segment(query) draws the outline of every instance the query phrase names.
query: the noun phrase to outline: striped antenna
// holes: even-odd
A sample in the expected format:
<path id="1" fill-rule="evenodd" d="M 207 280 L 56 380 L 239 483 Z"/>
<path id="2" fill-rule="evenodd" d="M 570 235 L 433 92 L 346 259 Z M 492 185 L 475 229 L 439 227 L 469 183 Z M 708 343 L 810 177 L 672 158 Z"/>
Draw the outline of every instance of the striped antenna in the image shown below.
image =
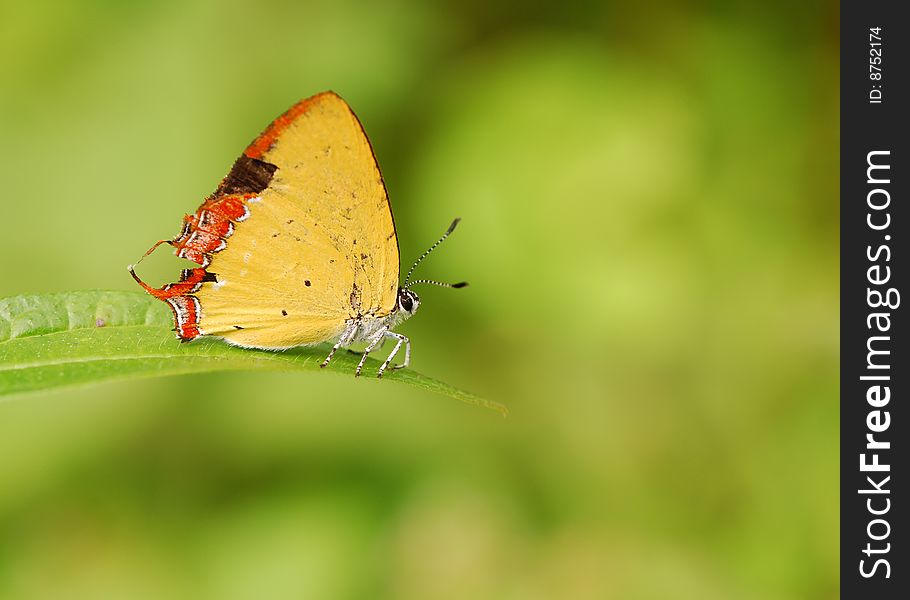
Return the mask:
<path id="1" fill-rule="evenodd" d="M 452 284 L 425 279 L 416 280 L 411 283 L 410 278 L 416 268 L 424 258 L 425 258 L 447 238 L 454 230 L 460 221 L 460 218 L 456 218 L 442 236 L 414 262 L 412 266 L 407 273 L 404 282 L 403 289 L 407 289 L 412 286 L 418 284 L 431 284 L 445 287 L 458 288 L 465 287 L 467 283 L 463 282 Z"/>
<path id="2" fill-rule="evenodd" d="M 407 289 L 415 285 L 420 284 L 430 284 L 442 287 L 453 288 L 457 289 L 462 288 L 468 286 L 468 282 L 460 282 L 452 284 L 428 279 L 419 279 L 411 282 L 403 287 Z"/>

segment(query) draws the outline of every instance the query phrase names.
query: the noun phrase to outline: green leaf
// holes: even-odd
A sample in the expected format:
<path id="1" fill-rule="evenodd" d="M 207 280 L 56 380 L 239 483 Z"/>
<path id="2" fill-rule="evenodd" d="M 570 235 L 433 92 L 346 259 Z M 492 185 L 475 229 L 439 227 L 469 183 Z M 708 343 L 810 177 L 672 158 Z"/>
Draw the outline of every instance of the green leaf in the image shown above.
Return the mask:
<path id="1" fill-rule="evenodd" d="M 320 368 L 329 347 L 303 347 L 281 352 L 252 350 L 233 347 L 219 340 L 204 338 L 183 345 L 174 337 L 172 314 L 166 305 L 141 292 L 101 291 L 78 291 L 55 294 L 18 296 L 0 300 L 0 396 L 115 379 L 183 374 L 218 370 L 251 369 L 293 371 L 337 372 L 352 378 L 359 357 L 349 353 L 337 353 L 327 368 Z M 387 371 L 382 379 L 410 385 L 507 414 L 507 409 L 499 403 L 486 400 L 409 369 Z M 363 375 L 373 380 L 381 362 L 369 357 Z"/>

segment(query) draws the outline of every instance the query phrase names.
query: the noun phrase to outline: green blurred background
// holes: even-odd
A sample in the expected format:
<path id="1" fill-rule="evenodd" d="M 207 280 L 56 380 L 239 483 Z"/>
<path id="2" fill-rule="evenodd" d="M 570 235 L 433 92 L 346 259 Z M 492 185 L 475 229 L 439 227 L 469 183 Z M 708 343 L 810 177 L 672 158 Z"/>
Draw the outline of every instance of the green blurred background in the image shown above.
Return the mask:
<path id="1" fill-rule="evenodd" d="M 423 289 L 421 314 L 400 328 L 414 340 L 414 369 L 510 405 L 510 418 L 394 384 L 319 374 L 237 373 L 130 381 L 24 397 L 0 404 L 0 598 L 677 599 L 828 599 L 838 594 L 838 39 L 837 2 L 479 2 L 261 2 L 170 1 L 0 2 L 0 6 L 0 180 L 3 186 L 0 255 L 0 295 L 96 288 L 135 289 L 125 269 L 155 240 L 177 234 L 181 217 L 209 194 L 251 138 L 297 99 L 332 88 L 354 106 L 373 141 L 395 209 L 403 261 L 412 261 L 457 215 L 465 219 L 452 240 L 422 266 L 422 276 L 472 282 L 466 290 Z M 148 278 L 162 283 L 177 272 L 177 259 L 161 259 Z"/>

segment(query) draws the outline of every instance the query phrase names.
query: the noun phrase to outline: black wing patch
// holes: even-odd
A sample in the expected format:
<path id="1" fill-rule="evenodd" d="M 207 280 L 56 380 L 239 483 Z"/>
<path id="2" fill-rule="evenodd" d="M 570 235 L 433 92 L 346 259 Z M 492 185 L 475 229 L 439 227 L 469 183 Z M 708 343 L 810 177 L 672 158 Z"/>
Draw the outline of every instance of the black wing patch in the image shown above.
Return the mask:
<path id="1" fill-rule="evenodd" d="M 278 167 L 273 164 L 246 156 L 242 154 L 233 165 L 230 172 L 222 181 L 215 192 L 214 196 L 226 195 L 255 194 L 260 192 L 268 186 L 274 174 Z"/>

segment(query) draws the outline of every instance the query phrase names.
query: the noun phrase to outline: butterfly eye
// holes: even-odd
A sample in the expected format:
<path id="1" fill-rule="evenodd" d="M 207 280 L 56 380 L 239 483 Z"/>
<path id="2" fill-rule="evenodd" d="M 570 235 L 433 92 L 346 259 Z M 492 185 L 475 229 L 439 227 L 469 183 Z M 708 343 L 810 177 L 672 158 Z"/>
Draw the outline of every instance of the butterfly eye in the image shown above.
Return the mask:
<path id="1" fill-rule="evenodd" d="M 399 307 L 404 311 L 408 313 L 412 313 L 416 307 L 414 306 L 418 301 L 415 293 L 408 290 L 401 290 L 399 294 Z"/>
<path id="2" fill-rule="evenodd" d="M 400 305 L 403 310 L 407 312 L 411 312 L 413 305 L 412 301 L 410 297 L 406 295 L 402 295 L 400 299 Z"/>

